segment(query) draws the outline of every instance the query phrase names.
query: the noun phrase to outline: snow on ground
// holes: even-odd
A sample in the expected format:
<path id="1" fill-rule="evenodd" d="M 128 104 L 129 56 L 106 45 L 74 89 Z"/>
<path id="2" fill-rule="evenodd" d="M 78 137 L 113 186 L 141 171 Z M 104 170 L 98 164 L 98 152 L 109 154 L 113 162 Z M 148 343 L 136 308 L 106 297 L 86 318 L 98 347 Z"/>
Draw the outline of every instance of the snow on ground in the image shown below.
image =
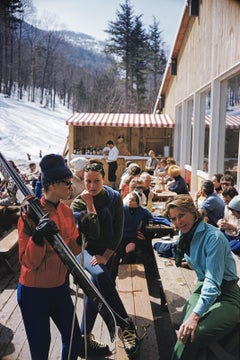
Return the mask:
<path id="1" fill-rule="evenodd" d="M 60 154 L 62 155 L 68 135 L 68 127 L 65 122 L 73 113 L 58 102 L 54 111 L 43 107 L 39 103 L 32 103 L 25 100 L 19 100 L 12 98 L 7 98 L 0 94 L 0 150 L 7 160 L 13 160 L 19 168 L 28 166 L 29 162 L 27 154 L 30 154 L 32 160 L 38 164 L 41 159 L 39 155 L 41 150 L 43 156 L 50 153 Z"/>

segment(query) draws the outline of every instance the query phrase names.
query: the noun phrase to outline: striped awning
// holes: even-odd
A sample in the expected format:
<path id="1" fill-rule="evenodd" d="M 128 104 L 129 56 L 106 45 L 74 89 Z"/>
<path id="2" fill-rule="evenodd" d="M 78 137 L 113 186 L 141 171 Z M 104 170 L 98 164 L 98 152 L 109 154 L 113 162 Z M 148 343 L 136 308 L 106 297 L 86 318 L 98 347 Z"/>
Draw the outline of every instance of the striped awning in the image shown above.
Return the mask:
<path id="1" fill-rule="evenodd" d="M 240 115 L 235 115 L 237 116 L 231 115 L 227 115 L 226 118 L 226 128 L 233 129 L 239 129 L 240 127 Z M 206 116 L 205 117 L 205 125 L 209 127 L 211 123 L 211 117 L 212 116 L 208 115 Z"/>
<path id="2" fill-rule="evenodd" d="M 163 114 L 148 114 L 114 113 L 74 113 L 66 122 L 67 125 L 80 126 L 94 126 L 125 127 L 148 128 L 173 128 L 175 124 L 171 116 Z"/>

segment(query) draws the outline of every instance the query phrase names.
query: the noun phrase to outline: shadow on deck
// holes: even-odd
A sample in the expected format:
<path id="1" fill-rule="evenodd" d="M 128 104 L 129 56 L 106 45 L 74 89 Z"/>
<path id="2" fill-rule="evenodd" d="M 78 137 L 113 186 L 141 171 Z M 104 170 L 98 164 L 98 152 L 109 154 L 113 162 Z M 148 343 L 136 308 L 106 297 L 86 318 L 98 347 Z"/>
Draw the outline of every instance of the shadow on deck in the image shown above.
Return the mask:
<path id="1" fill-rule="evenodd" d="M 0 360 L 31 360 L 28 344 L 22 319 L 19 307 L 17 303 L 17 292 L 16 292 L 19 274 L 19 264 L 17 258 L 17 250 L 11 256 L 10 260 L 11 264 L 15 270 L 15 274 L 10 274 L 2 265 L 0 269 Z M 160 360 L 169 360 L 175 340 L 175 334 L 171 324 L 167 309 L 160 306 L 160 301 L 162 297 L 160 281 L 155 270 L 156 265 L 154 257 L 150 255 L 148 261 L 145 265 L 148 287 L 152 309 L 155 329 Z M 116 343 L 111 343 L 106 325 L 98 315 L 93 332 L 97 340 L 108 343 L 110 347 L 113 351 L 113 355 L 108 360 L 115 360 L 114 354 Z M 54 360 L 61 359 L 61 341 L 58 330 L 55 325 L 51 322 L 51 334 L 52 338 L 50 351 L 49 360 Z M 78 307 L 77 312 L 79 320 L 81 320 L 83 303 L 81 290 L 78 297 Z M 71 280 L 70 285 L 72 290 L 73 302 L 75 295 L 75 286 Z"/>

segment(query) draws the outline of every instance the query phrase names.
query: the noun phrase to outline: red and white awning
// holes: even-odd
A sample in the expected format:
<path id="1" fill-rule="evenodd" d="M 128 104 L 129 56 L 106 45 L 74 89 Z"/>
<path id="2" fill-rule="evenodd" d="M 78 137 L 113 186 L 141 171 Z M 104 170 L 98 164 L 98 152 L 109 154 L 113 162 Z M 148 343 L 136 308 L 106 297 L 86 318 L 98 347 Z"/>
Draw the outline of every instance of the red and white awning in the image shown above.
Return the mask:
<path id="1" fill-rule="evenodd" d="M 66 122 L 67 125 L 80 126 L 98 126 L 121 127 L 125 127 L 148 128 L 173 128 L 175 124 L 173 120 L 169 115 L 161 114 L 142 114 L 120 113 L 74 113 Z"/>
<path id="2" fill-rule="evenodd" d="M 235 115 L 237 116 L 231 115 L 227 115 L 226 118 L 226 128 L 233 129 L 239 129 L 240 127 L 240 115 Z M 211 116 L 207 115 L 206 117 L 205 115 L 205 125 L 209 127 L 211 123 Z"/>
<path id="3" fill-rule="evenodd" d="M 175 124 L 174 121 L 170 115 L 162 114 L 148 114 L 114 113 L 74 113 L 66 122 L 67 125 L 78 126 L 94 126 L 125 127 L 148 128 L 174 128 Z M 240 115 L 235 116 L 231 115 L 226 115 L 226 128 L 233 129 L 240 129 Z M 211 122 L 211 118 L 208 114 L 205 118 L 205 122 L 206 126 L 210 126 Z"/>

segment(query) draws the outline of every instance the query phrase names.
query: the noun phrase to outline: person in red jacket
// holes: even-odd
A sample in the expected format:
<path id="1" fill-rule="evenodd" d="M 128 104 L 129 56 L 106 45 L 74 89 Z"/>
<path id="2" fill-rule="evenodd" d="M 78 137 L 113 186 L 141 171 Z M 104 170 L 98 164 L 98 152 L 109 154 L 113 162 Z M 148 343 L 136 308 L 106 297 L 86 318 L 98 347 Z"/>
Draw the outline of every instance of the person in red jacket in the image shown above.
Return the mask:
<path id="1" fill-rule="evenodd" d="M 73 253 L 77 256 L 81 251 L 81 238 L 78 232 L 71 209 L 60 201 L 60 199 L 67 199 L 70 193 L 72 172 L 64 163 L 64 159 L 60 155 L 50 154 L 42 158 L 40 163 L 41 171 L 41 180 L 45 194 L 40 200 L 41 207 L 46 215 L 39 221 L 35 214 L 27 207 L 23 208 L 18 224 L 19 243 L 19 257 L 21 268 L 17 295 L 29 344 L 32 360 L 47 360 L 48 356 L 51 338 L 50 331 L 50 317 L 54 322 L 61 333 L 62 343 L 62 351 L 61 360 L 69 359 L 68 355 L 70 343 L 74 308 L 66 278 L 67 274 L 67 269 L 63 262 L 46 239 L 53 236 L 58 232 Z M 77 319 L 75 319 L 70 359 L 75 360 L 84 353 L 83 339 Z"/>

